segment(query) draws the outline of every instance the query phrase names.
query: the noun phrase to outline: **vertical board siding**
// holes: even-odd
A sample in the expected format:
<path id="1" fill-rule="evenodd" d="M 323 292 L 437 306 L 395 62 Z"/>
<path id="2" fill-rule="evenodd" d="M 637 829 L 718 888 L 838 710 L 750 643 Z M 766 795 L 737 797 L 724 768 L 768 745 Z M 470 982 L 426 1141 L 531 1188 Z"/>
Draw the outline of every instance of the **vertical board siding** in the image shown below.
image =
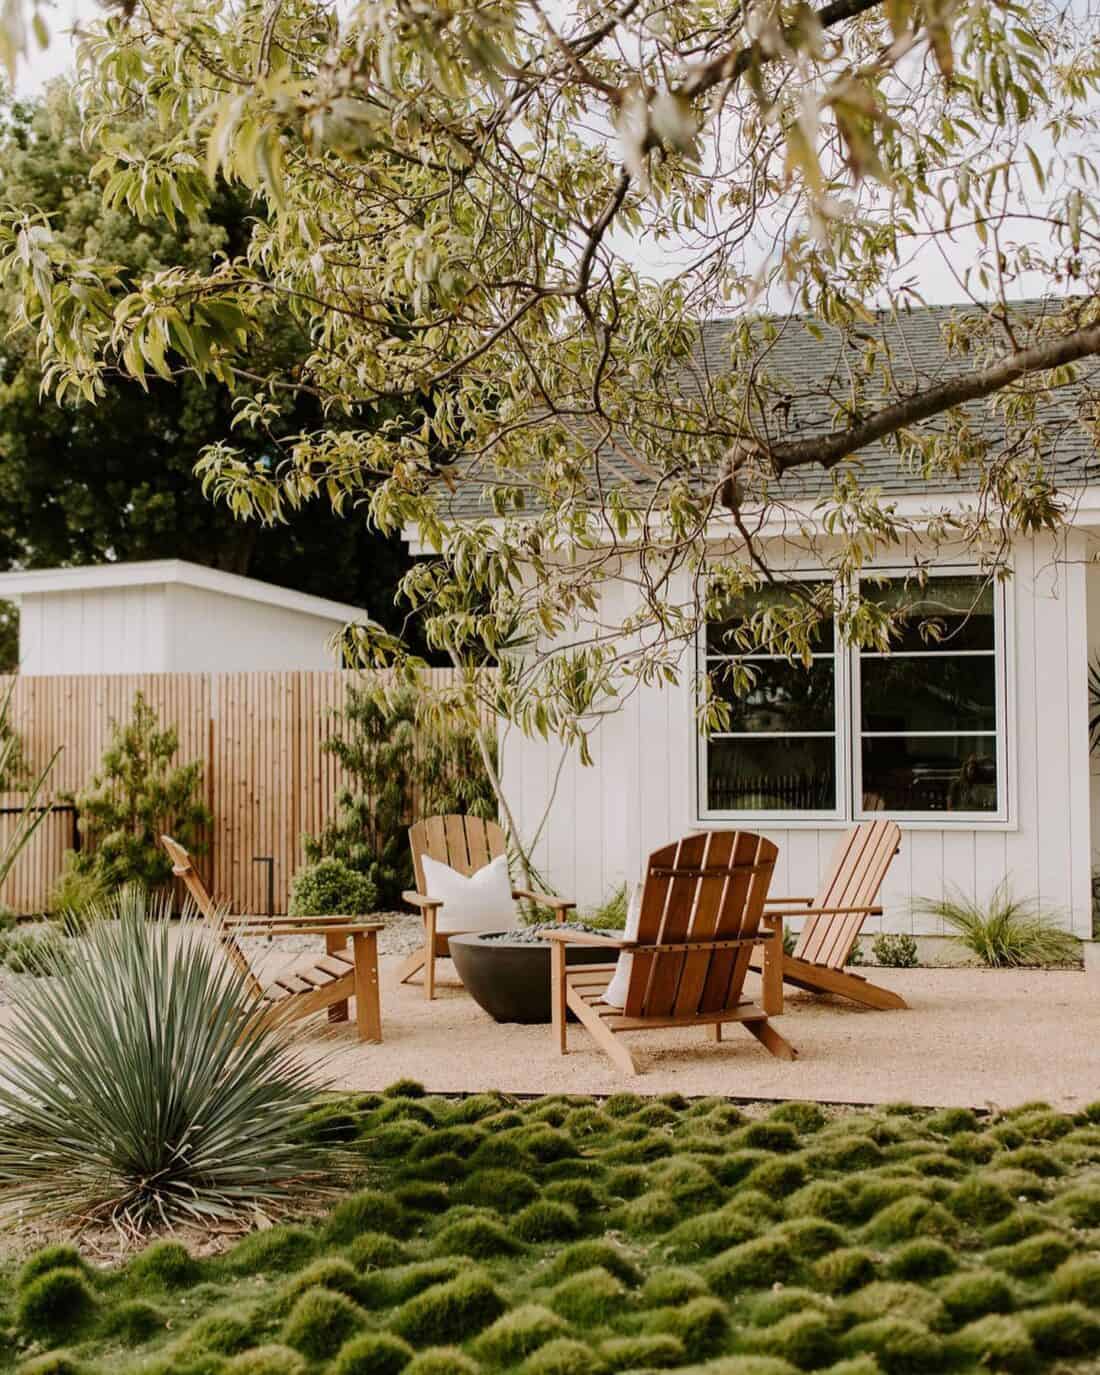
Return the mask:
<path id="1" fill-rule="evenodd" d="M 114 722 L 129 720 L 135 693 L 140 690 L 158 714 L 162 727 L 175 726 L 179 736 L 178 763 L 202 760 L 206 802 L 214 816 L 208 850 L 199 863 L 219 900 L 238 912 L 267 911 L 267 866 L 253 862 L 258 855 L 274 859 L 274 912 L 285 913 L 290 881 L 303 856 L 302 834 L 317 834 L 333 812 L 336 796 L 349 780 L 336 759 L 322 746 L 337 730 L 348 687 L 358 679 L 352 672 L 310 671 L 217 674 L 139 674 L 15 677 L 10 714 L 31 769 L 41 769 L 57 746 L 62 746 L 45 798 L 56 801 L 85 787 L 98 768 Z M 73 816 L 59 811 L 46 818 L 0 889 L 0 901 L 21 915 L 44 911 L 72 842 Z M 452 669 L 429 670 L 429 687 L 440 690 L 454 682 Z M 17 818 L 0 815 L 0 843 L 12 834 Z M 22 804 L 23 793 L 0 794 L 0 806 Z M 5 679 L 0 688 L 5 693 L 13 681 Z"/>

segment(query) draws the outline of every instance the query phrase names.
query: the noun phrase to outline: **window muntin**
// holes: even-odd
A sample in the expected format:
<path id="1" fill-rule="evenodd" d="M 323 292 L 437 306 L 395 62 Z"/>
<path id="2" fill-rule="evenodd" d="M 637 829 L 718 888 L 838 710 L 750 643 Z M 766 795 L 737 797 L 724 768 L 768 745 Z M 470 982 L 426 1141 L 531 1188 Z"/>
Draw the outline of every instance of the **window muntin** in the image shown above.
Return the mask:
<path id="1" fill-rule="evenodd" d="M 815 622 L 811 637 L 813 652 L 808 666 L 768 652 L 739 653 L 739 630 L 753 613 L 789 599 L 789 589 L 776 588 L 749 599 L 730 599 L 722 619 L 707 626 L 705 666 L 714 695 L 730 704 L 729 722 L 704 744 L 706 812 L 760 812 L 834 815 L 838 804 L 838 744 L 835 637 L 832 616 L 809 612 Z M 752 676 L 752 685 L 742 697 L 733 692 L 733 671 L 742 668 Z M 811 597 L 828 587 L 831 604 L 831 585 L 819 581 L 802 584 Z"/>
<path id="2" fill-rule="evenodd" d="M 860 591 L 889 608 L 904 605 L 909 613 L 897 625 L 891 654 L 835 650 L 833 622 L 825 620 L 810 670 L 777 656 L 723 652 L 739 622 L 736 612 L 707 628 L 705 657 L 713 691 L 731 704 L 729 729 L 701 743 L 701 810 L 708 816 L 757 814 L 801 818 L 892 814 L 906 819 L 1002 820 L 1005 814 L 1002 592 L 976 573 L 944 573 L 932 576 L 923 591 L 899 578 L 876 585 L 868 579 Z M 720 671 L 726 660 L 753 668 L 757 677 L 747 697 L 738 699 Z M 920 627 L 931 621 L 938 635 Z M 784 593 L 767 589 L 767 600 Z"/>

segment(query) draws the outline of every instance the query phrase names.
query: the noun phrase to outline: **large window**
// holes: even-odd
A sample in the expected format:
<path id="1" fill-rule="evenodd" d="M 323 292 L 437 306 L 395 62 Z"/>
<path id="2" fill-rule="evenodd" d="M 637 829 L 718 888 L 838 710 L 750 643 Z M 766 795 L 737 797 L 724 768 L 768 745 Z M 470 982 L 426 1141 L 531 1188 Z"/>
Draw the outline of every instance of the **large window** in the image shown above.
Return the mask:
<path id="1" fill-rule="evenodd" d="M 707 627 L 705 665 L 714 689 L 730 703 L 729 727 L 701 743 L 700 806 L 703 817 L 752 814 L 777 817 L 853 817 L 884 813 L 920 820 L 941 812 L 959 820 L 1004 817 L 1004 802 L 1002 592 L 978 575 L 954 572 L 930 578 L 923 590 L 899 579 L 866 581 L 860 592 L 896 615 L 891 653 L 847 651 L 835 642 L 832 619 L 822 622 L 809 666 L 765 653 L 737 654 L 737 628 L 761 603 L 728 605 L 721 620 Z M 736 695 L 732 683 L 739 669 L 753 678 L 747 694 Z"/>

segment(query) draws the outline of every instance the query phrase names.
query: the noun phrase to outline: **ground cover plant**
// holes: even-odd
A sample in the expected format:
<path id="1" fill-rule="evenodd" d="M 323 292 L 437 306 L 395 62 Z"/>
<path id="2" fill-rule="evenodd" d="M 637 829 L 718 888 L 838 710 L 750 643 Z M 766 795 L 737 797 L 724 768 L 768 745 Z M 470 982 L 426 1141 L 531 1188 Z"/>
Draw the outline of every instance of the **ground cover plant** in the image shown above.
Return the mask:
<path id="1" fill-rule="evenodd" d="M 720 1099 L 645 1098 L 624 1092 L 604 1101 L 561 1096 L 521 1104 L 494 1093 L 447 1101 L 403 1083 L 386 1092 L 327 1101 L 306 1113 L 301 1133 L 355 1148 L 368 1166 L 364 1185 L 323 1216 L 252 1232 L 219 1256 L 197 1258 L 174 1240 L 159 1240 L 119 1269 L 94 1269 L 69 1245 L 55 1244 L 4 1270 L 0 1284 L 0 1370 L 42 1375 L 370 1375 L 583 1375 L 629 1371 L 705 1371 L 717 1375 L 917 1375 L 1094 1371 L 1100 1352 L 1100 1105 L 1069 1116 L 1037 1103 L 985 1120 L 966 1110 L 827 1112 L 810 1103 L 746 1111 Z"/>

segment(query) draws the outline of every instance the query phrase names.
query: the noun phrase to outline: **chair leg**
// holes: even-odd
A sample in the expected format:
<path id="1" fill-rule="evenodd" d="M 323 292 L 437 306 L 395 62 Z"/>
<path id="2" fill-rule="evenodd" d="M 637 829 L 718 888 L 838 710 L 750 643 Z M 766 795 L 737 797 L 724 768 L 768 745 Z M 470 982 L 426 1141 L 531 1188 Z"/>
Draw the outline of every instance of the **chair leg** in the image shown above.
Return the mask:
<path id="1" fill-rule="evenodd" d="M 349 1021 L 349 1001 L 345 999 L 330 1005 L 328 1009 L 328 1020 L 331 1024 Z M 347 948 L 347 936 L 325 936 L 327 954 L 333 954 Z"/>
<path id="2" fill-rule="evenodd" d="M 755 1021 L 747 1021 L 743 1023 L 747 1031 L 752 1034 L 774 1057 L 794 1061 L 797 1057 L 797 1052 L 770 1024 L 765 1018 Z"/>
<path id="3" fill-rule="evenodd" d="M 762 963 L 762 992 L 761 1003 L 763 1010 L 769 1017 L 781 1015 L 784 1009 L 783 974 L 784 951 L 783 946 L 784 927 L 782 914 L 769 914 L 763 919 L 773 933 L 771 940 L 765 944 Z"/>
<path id="4" fill-rule="evenodd" d="M 710 1025 L 709 1032 L 710 1037 L 714 1042 L 721 1043 L 722 1039 L 722 1024 L 717 1022 Z"/>
<path id="5" fill-rule="evenodd" d="M 356 933 L 353 937 L 355 997 L 358 1035 L 361 1041 L 382 1042 L 377 949 L 377 932 Z"/>
<path id="6" fill-rule="evenodd" d="M 423 945 L 407 957 L 400 969 L 398 976 L 398 983 L 406 983 L 424 967 L 425 961 L 425 949 Z"/>
<path id="7" fill-rule="evenodd" d="M 566 983 L 567 1004 L 590 1033 L 597 1044 L 619 1069 L 626 1074 L 633 1076 L 638 1074 L 638 1069 L 629 1050 L 614 1033 L 610 1031 L 598 1014 L 579 996 L 571 996 L 571 991 Z"/>
<path id="8" fill-rule="evenodd" d="M 567 1052 L 567 1016 L 565 975 L 566 967 L 566 954 L 564 945 L 556 941 L 551 943 L 551 984 L 552 1030 L 553 1038 L 559 1054 L 564 1056 Z"/>
<path id="9" fill-rule="evenodd" d="M 429 1001 L 435 998 L 435 957 L 436 935 L 436 913 L 435 909 L 430 908 L 425 910 L 424 983 L 425 996 Z"/>

